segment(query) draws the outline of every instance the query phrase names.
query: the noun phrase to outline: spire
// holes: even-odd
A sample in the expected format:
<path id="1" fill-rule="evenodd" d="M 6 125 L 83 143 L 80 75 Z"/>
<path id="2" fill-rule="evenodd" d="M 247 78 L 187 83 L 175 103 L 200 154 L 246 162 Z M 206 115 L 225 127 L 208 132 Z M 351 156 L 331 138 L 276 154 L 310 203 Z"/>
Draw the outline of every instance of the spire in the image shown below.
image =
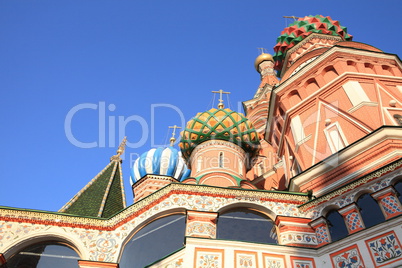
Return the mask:
<path id="1" fill-rule="evenodd" d="M 221 89 L 218 91 L 212 91 L 212 93 L 219 93 L 220 95 L 218 107 L 219 109 L 223 109 L 224 107 L 223 101 L 222 94 L 230 94 L 230 92 L 225 92 Z"/>
<path id="2" fill-rule="evenodd" d="M 170 146 L 173 147 L 176 140 L 175 136 L 176 132 L 176 129 L 180 129 L 182 128 L 176 125 L 172 126 L 169 126 L 169 128 L 173 128 L 172 137 L 170 139 Z"/>
<path id="3" fill-rule="evenodd" d="M 126 207 L 121 165 L 122 161 L 120 157 L 124 152 L 125 145 L 127 140 L 125 136 L 117 151 L 117 155 L 112 156 L 109 164 L 100 172 L 67 203 L 58 211 L 60 212 L 82 216 L 96 217 L 103 218 L 108 218 L 122 210 Z"/>
<path id="4" fill-rule="evenodd" d="M 117 153 L 117 154 L 111 157 L 110 161 L 118 161 L 122 162 L 122 160 L 120 156 L 124 153 L 127 140 L 127 137 L 125 136 L 122 141 L 118 148 Z"/>

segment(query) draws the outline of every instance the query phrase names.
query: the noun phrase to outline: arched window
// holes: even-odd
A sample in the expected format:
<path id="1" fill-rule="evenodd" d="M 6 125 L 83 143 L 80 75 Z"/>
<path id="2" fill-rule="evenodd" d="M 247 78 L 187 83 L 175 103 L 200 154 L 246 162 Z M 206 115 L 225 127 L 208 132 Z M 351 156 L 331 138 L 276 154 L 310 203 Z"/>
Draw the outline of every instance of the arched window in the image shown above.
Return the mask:
<path id="1" fill-rule="evenodd" d="M 402 181 L 397 182 L 394 186 L 395 190 L 397 191 L 397 195 L 400 202 L 402 205 Z"/>
<path id="2" fill-rule="evenodd" d="M 220 152 L 219 155 L 219 168 L 223 168 L 224 167 L 223 164 L 223 159 L 224 161 L 223 156 L 223 152 Z"/>
<path id="3" fill-rule="evenodd" d="M 331 236 L 331 241 L 336 241 L 345 237 L 348 235 L 348 232 L 344 219 L 337 210 L 330 210 L 326 215 L 326 219 L 328 224 L 328 228 Z"/>
<path id="4" fill-rule="evenodd" d="M 183 247 L 185 232 L 185 215 L 179 214 L 175 214 L 158 219 L 147 225 L 137 232 L 129 242 L 125 245 L 119 266 L 121 268 L 142 268 Z"/>
<path id="5" fill-rule="evenodd" d="M 7 262 L 7 268 L 18 268 L 20 267 L 25 268 L 55 268 L 53 267 L 62 268 L 78 268 L 78 261 L 80 258 L 78 254 L 73 249 L 66 245 L 56 242 L 44 242 L 32 245 L 25 248 L 10 258 Z"/>
<path id="6" fill-rule="evenodd" d="M 373 226 L 384 221 L 385 219 L 383 214 L 378 204 L 370 195 L 370 194 L 367 193 L 360 196 L 357 201 L 357 204 L 360 209 L 360 213 L 366 228 Z"/>
<path id="7" fill-rule="evenodd" d="M 259 212 L 245 208 L 238 208 L 222 213 L 219 217 L 217 223 L 217 238 L 220 239 L 251 242 L 262 243 L 277 243 L 276 231 L 276 227 L 270 218 Z"/>

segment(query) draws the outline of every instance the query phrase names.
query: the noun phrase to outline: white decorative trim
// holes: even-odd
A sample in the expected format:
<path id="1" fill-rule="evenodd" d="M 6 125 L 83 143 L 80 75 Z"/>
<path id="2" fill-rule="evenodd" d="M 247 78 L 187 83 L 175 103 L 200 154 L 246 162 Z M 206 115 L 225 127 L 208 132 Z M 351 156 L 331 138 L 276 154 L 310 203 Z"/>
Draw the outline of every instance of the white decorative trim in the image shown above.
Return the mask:
<path id="1" fill-rule="evenodd" d="M 335 122 L 329 125 L 323 130 L 326 137 L 332 153 L 335 153 L 347 146 L 348 146 L 348 143 L 346 137 L 343 132 L 339 124 L 339 122 Z M 342 141 L 342 148 L 336 148 L 336 144 L 335 146 L 336 141 L 333 140 L 330 134 L 330 132 L 333 127 L 335 130 L 339 135 L 338 136 L 341 143 Z"/>
<path id="2" fill-rule="evenodd" d="M 352 113 L 361 108 L 364 106 L 369 106 L 374 107 L 378 106 L 378 103 L 369 101 L 365 101 L 361 102 L 357 105 L 353 107 L 348 110 L 349 113 Z"/>

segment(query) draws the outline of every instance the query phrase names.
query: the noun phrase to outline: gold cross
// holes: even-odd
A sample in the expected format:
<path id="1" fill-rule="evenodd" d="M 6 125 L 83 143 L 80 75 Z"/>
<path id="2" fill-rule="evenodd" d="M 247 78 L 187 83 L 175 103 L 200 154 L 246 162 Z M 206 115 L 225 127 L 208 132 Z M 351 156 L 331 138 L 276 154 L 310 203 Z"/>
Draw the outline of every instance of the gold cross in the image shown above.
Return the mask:
<path id="1" fill-rule="evenodd" d="M 212 91 L 212 93 L 219 93 L 220 95 L 218 107 L 219 109 L 223 109 L 224 107 L 222 96 L 222 94 L 230 94 L 230 92 L 225 92 L 221 89 L 218 91 Z"/>
<path id="2" fill-rule="evenodd" d="M 290 16 L 283 16 L 283 18 L 293 18 L 295 20 L 299 19 L 302 17 Z"/>
<path id="3" fill-rule="evenodd" d="M 172 126 L 169 126 L 169 128 L 173 128 L 172 136 L 170 140 L 170 146 L 173 147 L 176 140 L 175 136 L 176 132 L 176 129 L 180 129 L 182 128 L 176 125 Z"/>
<path id="4" fill-rule="evenodd" d="M 259 49 L 261 53 L 259 54 L 261 54 L 265 53 L 266 49 L 261 47 L 256 49 Z"/>

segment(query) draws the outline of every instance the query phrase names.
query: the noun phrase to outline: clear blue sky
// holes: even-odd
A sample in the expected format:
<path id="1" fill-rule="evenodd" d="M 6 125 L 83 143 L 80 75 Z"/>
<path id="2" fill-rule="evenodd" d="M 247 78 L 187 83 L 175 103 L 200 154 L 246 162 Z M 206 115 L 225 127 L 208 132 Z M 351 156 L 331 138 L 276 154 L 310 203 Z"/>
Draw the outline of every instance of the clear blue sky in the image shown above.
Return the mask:
<path id="1" fill-rule="evenodd" d="M 182 117 L 186 122 L 197 113 L 211 108 L 212 95 L 209 91 L 223 89 L 230 92 L 231 108 L 237 110 L 240 102 L 251 99 L 259 83 L 259 75 L 252 66 L 258 53 L 257 47 L 265 47 L 270 54 L 280 33 L 290 21 L 282 16 L 300 16 L 321 14 L 340 21 L 354 37 L 354 41 L 368 43 L 390 53 L 402 55 L 400 20 L 401 0 L 318 1 L 205 0 L 201 1 L 175 0 L 144 0 L 140 1 L 122 0 L 1 0 L 0 5 L 0 144 L 2 159 L 0 163 L 0 205 L 56 211 L 108 164 L 118 145 L 120 135 L 127 135 L 132 148 L 127 148 L 123 168 L 128 205 L 133 201 L 129 183 L 130 155 L 140 154 L 154 146 L 162 146 L 168 139 L 168 125 L 181 124 Z M 72 115 L 70 136 L 66 133 L 65 124 L 67 115 Z M 105 129 L 99 134 L 99 126 L 103 125 L 105 116 Z M 126 126 L 118 121 L 123 120 L 131 120 Z M 154 112 L 154 125 L 151 120 L 152 108 Z"/>

